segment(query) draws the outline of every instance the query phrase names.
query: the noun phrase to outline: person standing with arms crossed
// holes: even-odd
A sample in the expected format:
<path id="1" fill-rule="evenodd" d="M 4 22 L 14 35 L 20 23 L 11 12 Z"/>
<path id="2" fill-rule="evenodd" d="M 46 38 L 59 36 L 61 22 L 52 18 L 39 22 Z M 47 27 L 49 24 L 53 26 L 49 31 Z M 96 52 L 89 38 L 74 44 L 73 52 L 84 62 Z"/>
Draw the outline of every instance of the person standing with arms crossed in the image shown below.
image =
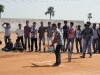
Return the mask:
<path id="1" fill-rule="evenodd" d="M 46 32 L 44 25 L 43 27 L 44 24 L 42 20 L 40 24 L 41 24 L 41 25 L 38 30 L 39 36 L 39 51 L 41 51 L 41 41 L 43 41 L 43 45 L 45 45 L 45 30 Z M 44 52 L 46 52 L 45 49 L 44 47 Z"/>
<path id="2" fill-rule="evenodd" d="M 27 48 L 27 39 L 28 41 L 28 49 L 30 52 L 30 32 L 31 30 L 29 25 L 29 21 L 27 19 L 26 24 L 26 26 L 24 26 L 24 33 L 25 45 L 25 51 Z"/>
<path id="3" fill-rule="evenodd" d="M 60 49 L 61 49 L 63 44 L 64 44 L 62 32 L 57 28 L 56 24 L 52 24 L 52 29 L 56 31 L 55 32 L 54 38 L 51 45 L 50 46 L 50 47 L 54 46 L 55 43 L 57 43 L 56 50 L 55 51 L 56 59 L 56 63 L 53 64 L 53 66 L 59 66 L 61 62 L 61 60 Z"/>
<path id="4" fill-rule="evenodd" d="M 65 52 L 65 48 L 66 44 L 65 45 L 67 39 L 67 43 L 68 41 L 68 32 L 69 26 L 67 25 L 67 21 L 64 21 L 63 32 L 64 44 L 64 50 Z"/>
<path id="5" fill-rule="evenodd" d="M 66 52 L 69 46 L 70 46 L 70 51 L 73 53 L 74 39 L 75 35 L 75 30 L 73 26 L 74 26 L 74 23 L 72 22 L 70 22 L 70 28 L 68 30 L 68 41 L 66 46 L 66 50 L 65 50 Z M 70 44 L 71 41 L 71 46 Z"/>
<path id="6" fill-rule="evenodd" d="M 10 39 L 11 32 L 10 31 L 11 27 L 10 23 L 6 22 L 5 21 L 2 25 L 2 26 L 5 30 L 5 34 L 4 38 L 5 44 L 5 46 L 8 41 L 6 41 Z M 5 25 L 7 26 L 4 26 Z"/>
<path id="7" fill-rule="evenodd" d="M 31 28 L 31 51 L 30 52 L 34 51 L 33 50 L 33 46 L 35 41 L 35 52 L 38 52 L 37 48 L 38 50 L 37 43 L 37 37 L 38 29 L 36 27 L 36 22 L 33 22 L 33 26 Z"/>

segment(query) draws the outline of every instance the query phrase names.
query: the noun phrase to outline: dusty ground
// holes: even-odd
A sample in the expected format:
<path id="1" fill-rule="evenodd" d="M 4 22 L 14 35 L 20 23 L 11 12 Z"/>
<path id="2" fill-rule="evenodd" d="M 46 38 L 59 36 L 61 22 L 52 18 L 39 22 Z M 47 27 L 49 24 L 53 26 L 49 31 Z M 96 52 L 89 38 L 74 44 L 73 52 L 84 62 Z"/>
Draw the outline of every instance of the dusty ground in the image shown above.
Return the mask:
<path id="1" fill-rule="evenodd" d="M 38 53 L 32 52 L 30 53 L 26 51 L 22 53 L 18 52 L 4 52 L 0 51 L 0 75 L 100 75 L 100 54 L 93 54 L 93 57 L 91 58 L 87 58 L 90 56 L 88 55 L 87 54 L 85 59 L 80 58 L 78 57 L 82 54 L 78 54 L 74 53 L 72 56 L 72 62 L 68 62 L 68 57 L 67 53 L 61 53 L 62 61 L 61 65 L 57 67 L 53 67 L 51 66 L 55 61 L 55 57 L 54 53 Z M 13 42 L 15 42 L 16 36 L 13 32 L 11 37 Z M 0 33 L 0 40 L 2 40 L 3 41 L 3 38 L 4 34 L 2 33 Z M 4 41 L 3 44 L 1 45 L 0 46 L 0 50 L 4 45 Z M 76 52 L 75 48 L 74 51 L 75 52 Z"/>

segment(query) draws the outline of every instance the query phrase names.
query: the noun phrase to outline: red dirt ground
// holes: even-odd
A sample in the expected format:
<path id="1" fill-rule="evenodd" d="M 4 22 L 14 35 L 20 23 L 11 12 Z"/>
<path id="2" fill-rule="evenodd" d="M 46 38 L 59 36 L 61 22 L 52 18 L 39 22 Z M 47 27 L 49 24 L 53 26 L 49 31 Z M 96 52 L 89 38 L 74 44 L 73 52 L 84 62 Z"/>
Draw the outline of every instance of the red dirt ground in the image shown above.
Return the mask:
<path id="1" fill-rule="evenodd" d="M 0 51 L 0 75 L 100 75 L 100 54 L 93 54 L 93 57 L 92 58 L 88 58 L 89 56 L 87 53 L 86 58 L 83 58 L 83 59 L 79 57 L 81 54 L 76 54 L 75 52 L 72 56 L 72 62 L 68 62 L 68 57 L 67 53 L 61 53 L 61 57 L 62 61 L 60 66 L 56 67 L 51 66 L 55 61 L 55 54 L 53 53 L 42 53 L 44 52 L 40 53 L 32 52 L 30 53 L 26 51 L 22 53 L 18 52 L 6 52 Z M 16 36 L 13 32 L 11 37 L 13 42 L 15 42 Z M 0 33 L 0 40 L 2 40 L 3 42 L 3 38 L 4 34 L 2 33 Z M 4 41 L 3 44 L 1 45 L 0 46 L 0 50 L 3 46 L 4 48 Z M 74 52 L 76 51 L 74 47 Z"/>

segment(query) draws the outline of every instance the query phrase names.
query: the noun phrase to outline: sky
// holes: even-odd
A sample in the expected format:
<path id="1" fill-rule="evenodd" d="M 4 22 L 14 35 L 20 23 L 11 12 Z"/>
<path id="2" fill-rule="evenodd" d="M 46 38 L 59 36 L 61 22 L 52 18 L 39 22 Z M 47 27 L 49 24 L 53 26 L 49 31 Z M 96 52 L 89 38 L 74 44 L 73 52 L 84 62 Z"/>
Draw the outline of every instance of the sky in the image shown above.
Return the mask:
<path id="1" fill-rule="evenodd" d="M 40 19 L 48 19 L 50 18 L 49 15 L 45 15 L 46 10 L 47 12 L 48 7 L 52 6 L 54 7 L 55 15 L 56 16 L 52 17 L 52 19 L 63 20 L 84 20 L 84 22 L 88 21 L 87 15 L 89 14 L 87 13 L 92 13 L 92 17 L 93 17 L 91 20 L 91 22 L 94 22 L 99 23 L 100 21 L 100 0 L 0 0 L 0 4 L 4 5 L 5 7 L 4 11 L 1 16 L 3 17 L 1 18 L 25 18 Z"/>

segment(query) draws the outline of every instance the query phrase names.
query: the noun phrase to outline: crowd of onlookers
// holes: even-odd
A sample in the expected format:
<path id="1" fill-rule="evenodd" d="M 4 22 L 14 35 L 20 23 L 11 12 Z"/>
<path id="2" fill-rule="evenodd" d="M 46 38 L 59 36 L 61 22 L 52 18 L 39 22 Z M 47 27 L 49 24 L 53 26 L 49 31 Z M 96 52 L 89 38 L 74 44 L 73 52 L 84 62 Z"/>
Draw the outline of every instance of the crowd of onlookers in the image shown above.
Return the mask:
<path id="1" fill-rule="evenodd" d="M 45 37 L 47 37 L 47 41 L 49 46 L 52 42 L 53 36 L 55 32 L 56 31 L 52 30 L 52 26 L 51 22 L 48 22 L 48 26 L 44 26 L 44 25 L 43 21 L 40 22 L 40 26 L 38 29 L 37 26 L 36 21 L 35 23 L 34 21 L 32 26 L 29 25 L 29 21 L 27 20 L 25 25 L 23 29 L 21 24 L 18 24 L 18 28 L 15 32 L 17 35 L 16 42 L 13 46 L 13 44 L 10 37 L 11 33 L 10 31 L 11 27 L 10 23 L 6 22 L 3 23 L 2 26 L 5 30 L 5 34 L 4 38 L 5 42 L 5 47 L 1 49 L 5 51 L 15 50 L 13 51 L 18 50 L 22 51 L 25 50 L 29 49 L 27 50 L 30 52 L 32 52 L 34 48 L 34 42 L 35 44 L 35 50 L 36 52 L 41 51 L 41 45 L 42 41 L 44 46 L 45 44 Z M 92 53 L 100 53 L 100 23 L 98 29 L 95 22 L 94 24 L 93 22 L 93 25 L 91 25 L 91 22 L 86 22 L 88 23 L 84 24 L 84 29 L 81 29 L 81 25 L 77 25 L 77 28 L 74 28 L 74 23 L 72 22 L 71 21 L 69 26 L 67 22 L 68 21 L 64 21 L 64 25 L 63 27 L 61 23 L 58 23 L 57 25 L 57 29 L 59 29 L 63 35 L 64 44 L 63 45 L 61 50 L 62 52 L 66 52 L 70 46 L 71 53 L 72 52 L 73 54 L 74 41 L 75 39 L 77 53 L 82 53 L 84 54 L 80 57 L 83 57 L 84 59 L 86 51 L 87 48 L 89 55 L 90 53 L 90 58 L 92 55 L 91 45 L 92 43 L 93 50 L 94 52 Z M 47 51 L 45 48 L 45 47 L 43 48 L 44 52 L 49 51 L 54 51 L 49 49 Z M 39 32 L 39 40 L 37 40 L 37 35 Z M 38 46 L 37 41 L 39 41 L 39 45 Z M 45 35 L 45 32 L 47 32 L 47 35 Z M 27 46 L 27 42 L 28 44 L 28 49 Z"/>

